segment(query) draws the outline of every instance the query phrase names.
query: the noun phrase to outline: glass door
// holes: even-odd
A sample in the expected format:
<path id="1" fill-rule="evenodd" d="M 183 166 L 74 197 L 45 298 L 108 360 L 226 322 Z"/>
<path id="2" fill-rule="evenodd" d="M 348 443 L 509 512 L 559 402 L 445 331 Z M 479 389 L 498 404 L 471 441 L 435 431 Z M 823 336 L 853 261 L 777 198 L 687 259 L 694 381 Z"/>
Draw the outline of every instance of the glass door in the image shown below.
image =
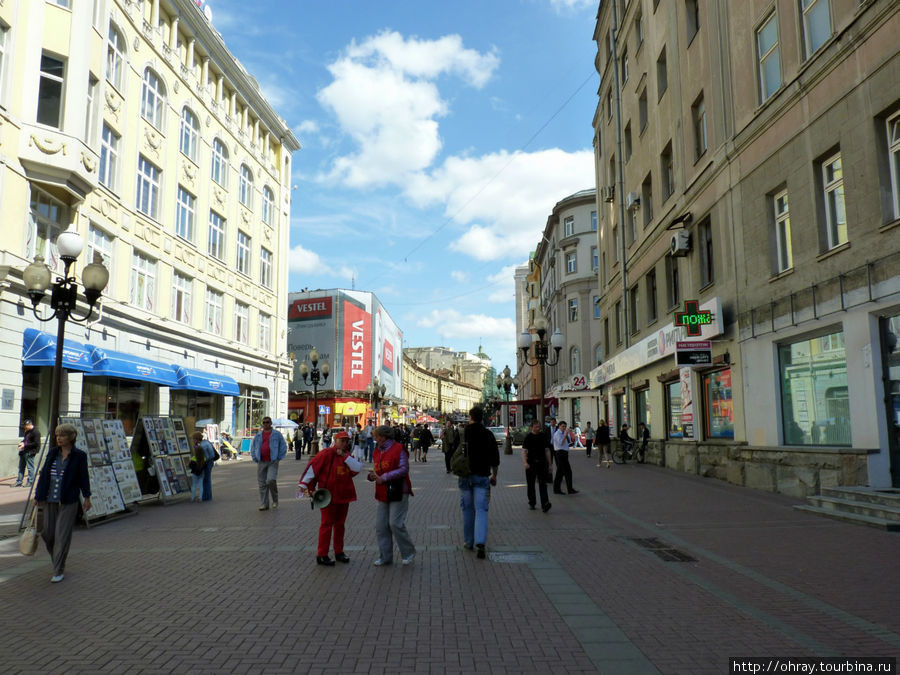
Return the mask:
<path id="1" fill-rule="evenodd" d="M 894 316 L 882 318 L 882 351 L 884 362 L 883 367 L 887 421 L 888 423 L 890 462 L 893 487 L 900 487 L 900 343 L 900 313 Z"/>

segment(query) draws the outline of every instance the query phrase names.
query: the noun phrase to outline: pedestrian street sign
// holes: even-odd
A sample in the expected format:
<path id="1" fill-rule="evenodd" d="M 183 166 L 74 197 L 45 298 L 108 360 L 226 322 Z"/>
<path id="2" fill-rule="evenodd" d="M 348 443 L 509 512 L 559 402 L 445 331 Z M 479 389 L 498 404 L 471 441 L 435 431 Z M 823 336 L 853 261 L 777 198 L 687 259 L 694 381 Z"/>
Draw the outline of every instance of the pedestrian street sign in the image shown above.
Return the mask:
<path id="1" fill-rule="evenodd" d="M 331 410 L 330 411 L 330 406 L 324 405 L 320 405 L 318 406 L 319 410 L 319 415 L 326 415 L 330 414 Z"/>
<path id="2" fill-rule="evenodd" d="M 702 335 L 702 325 L 712 324 L 712 313 L 708 310 L 700 310 L 698 300 L 687 300 L 684 304 L 685 308 L 683 312 L 675 312 L 674 317 L 674 325 L 685 327 L 687 336 L 692 337 L 697 337 Z"/>
<path id="3" fill-rule="evenodd" d="M 711 345 L 711 341 L 707 340 L 701 341 L 680 341 L 676 342 L 676 364 L 679 366 L 696 367 L 712 365 Z"/>

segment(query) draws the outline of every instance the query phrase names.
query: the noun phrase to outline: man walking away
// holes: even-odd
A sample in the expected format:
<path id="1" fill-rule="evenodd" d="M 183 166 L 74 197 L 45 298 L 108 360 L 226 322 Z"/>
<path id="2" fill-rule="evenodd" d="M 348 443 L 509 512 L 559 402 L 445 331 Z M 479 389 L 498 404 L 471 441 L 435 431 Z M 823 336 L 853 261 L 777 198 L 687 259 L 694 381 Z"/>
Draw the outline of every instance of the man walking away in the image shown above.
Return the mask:
<path id="1" fill-rule="evenodd" d="M 568 432 L 567 423 L 564 421 L 560 421 L 554 434 L 552 440 L 557 468 L 557 473 L 554 482 L 554 494 L 563 494 L 560 488 L 564 477 L 566 481 L 568 494 L 576 494 L 578 491 L 573 488 L 572 477 L 572 472 L 569 460 L 570 437 Z"/>
<path id="2" fill-rule="evenodd" d="M 446 472 L 451 474 L 450 463 L 452 456 L 460 444 L 460 434 L 453 420 L 449 420 L 442 435 L 442 448 L 444 455 Z"/>
<path id="3" fill-rule="evenodd" d="M 273 429 L 271 418 L 267 416 L 263 418 L 261 431 L 253 439 L 251 445 L 251 457 L 258 465 L 258 482 L 261 504 L 258 510 L 262 511 L 270 509 L 270 496 L 272 509 L 278 509 L 278 497 L 277 480 L 279 461 L 285 457 L 287 452 L 286 443 L 280 431 Z"/>
<path id="4" fill-rule="evenodd" d="M 419 444 L 421 451 L 421 457 L 423 462 L 427 462 L 427 453 L 430 447 L 434 442 L 434 437 L 430 430 L 427 426 L 423 426 L 419 436 Z"/>

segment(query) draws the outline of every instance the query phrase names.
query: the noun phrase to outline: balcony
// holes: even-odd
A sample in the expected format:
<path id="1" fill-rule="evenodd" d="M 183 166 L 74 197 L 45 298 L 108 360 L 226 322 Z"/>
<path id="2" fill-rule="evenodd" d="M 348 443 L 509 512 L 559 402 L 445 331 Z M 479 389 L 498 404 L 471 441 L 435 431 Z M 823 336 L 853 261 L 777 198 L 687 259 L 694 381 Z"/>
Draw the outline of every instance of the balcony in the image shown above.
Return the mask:
<path id="1" fill-rule="evenodd" d="M 99 155 L 79 139 L 52 128 L 30 124 L 23 124 L 20 136 L 18 157 L 29 180 L 62 188 L 79 201 L 84 200 L 87 194 L 96 189 L 99 163 Z"/>

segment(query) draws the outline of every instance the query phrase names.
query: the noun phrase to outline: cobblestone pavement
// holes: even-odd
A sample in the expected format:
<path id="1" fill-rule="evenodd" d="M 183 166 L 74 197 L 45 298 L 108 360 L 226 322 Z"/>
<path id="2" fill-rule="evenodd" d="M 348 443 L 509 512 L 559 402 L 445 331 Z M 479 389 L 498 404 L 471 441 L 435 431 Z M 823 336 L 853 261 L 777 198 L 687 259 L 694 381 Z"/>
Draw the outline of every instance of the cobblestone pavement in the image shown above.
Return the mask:
<path id="1" fill-rule="evenodd" d="M 502 458 L 499 486 L 492 491 L 487 561 L 461 550 L 461 522 L 455 478 L 446 474 L 439 453 L 411 466 L 414 489 L 408 524 L 418 552 L 413 565 L 376 568 L 373 487 L 360 476 L 355 480 L 360 499 L 350 507 L 346 541 L 351 564 L 327 568 L 314 565 L 318 513 L 292 497 L 304 462 L 283 460 L 279 477 L 280 509 L 258 512 L 255 466 L 249 460 L 221 464 L 215 469 L 213 502 L 140 505 L 137 515 L 75 531 L 64 582 L 50 585 L 51 566 L 43 544 L 34 559 L 18 555 L 14 538 L 0 539 L 0 603 L 4 617 L 0 641 L 3 673 L 463 673 L 727 673 L 729 656 L 895 656 L 900 654 L 899 536 L 793 511 L 794 500 L 649 466 L 596 467 L 596 458 L 572 453 L 577 495 L 553 495 L 550 513 L 528 510 L 520 453 Z M 0 486 L 0 523 L 20 512 L 26 492 Z"/>

